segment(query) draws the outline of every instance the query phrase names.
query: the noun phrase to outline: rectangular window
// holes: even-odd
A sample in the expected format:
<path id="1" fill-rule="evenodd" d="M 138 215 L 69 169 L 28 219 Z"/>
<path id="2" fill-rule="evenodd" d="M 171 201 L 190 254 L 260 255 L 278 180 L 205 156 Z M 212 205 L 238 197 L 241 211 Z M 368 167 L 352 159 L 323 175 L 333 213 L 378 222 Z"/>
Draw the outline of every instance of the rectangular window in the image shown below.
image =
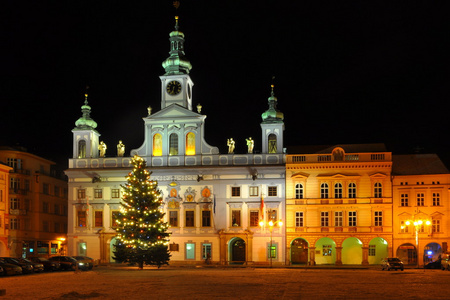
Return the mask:
<path id="1" fill-rule="evenodd" d="M 251 210 L 250 213 L 250 225 L 251 227 L 255 227 L 259 226 L 259 210 Z"/>
<path id="2" fill-rule="evenodd" d="M 191 260 L 195 259 L 195 243 L 186 243 L 185 246 L 186 259 L 191 259 Z"/>
<path id="3" fill-rule="evenodd" d="M 120 196 L 120 190 L 118 189 L 112 189 L 111 192 L 111 198 L 119 198 Z"/>
<path id="4" fill-rule="evenodd" d="M 13 230 L 19 230 L 20 228 L 20 222 L 19 222 L 20 220 L 16 218 L 11 218 L 10 221 L 10 229 Z"/>
<path id="5" fill-rule="evenodd" d="M 112 211 L 111 216 L 111 226 L 114 228 L 118 226 L 117 219 L 119 215 L 120 212 L 118 211 Z"/>
<path id="6" fill-rule="evenodd" d="M 58 186 L 54 186 L 54 195 L 57 197 L 61 196 L 60 195 L 60 187 Z"/>
<path id="7" fill-rule="evenodd" d="M 376 256 L 376 245 L 369 245 L 368 254 L 368 256 Z"/>
<path id="8" fill-rule="evenodd" d="M 61 232 L 60 225 L 59 223 L 54 223 L 54 232 L 56 233 L 60 233 Z"/>
<path id="9" fill-rule="evenodd" d="M 49 213 L 49 204 L 47 202 L 43 202 L 43 213 Z"/>
<path id="10" fill-rule="evenodd" d="M 329 213 L 327 212 L 321 212 L 321 227 L 328 227 L 329 225 Z"/>
<path id="11" fill-rule="evenodd" d="M 295 198 L 298 199 L 302 199 L 304 198 L 304 194 L 303 185 L 299 183 L 297 185 L 296 183 L 295 190 Z"/>
<path id="12" fill-rule="evenodd" d="M 353 199 L 356 198 L 356 185 L 355 183 L 351 183 L 349 184 L 348 193 L 348 197 Z"/>
<path id="13" fill-rule="evenodd" d="M 78 189 L 78 199 L 85 199 L 86 197 L 86 190 L 84 189 Z"/>
<path id="14" fill-rule="evenodd" d="M 11 198 L 10 201 L 10 209 L 14 209 L 15 210 L 20 208 L 20 200 L 17 198 Z"/>
<path id="15" fill-rule="evenodd" d="M 424 193 L 417 193 L 417 206 L 424 206 Z"/>
<path id="16" fill-rule="evenodd" d="M 401 221 L 400 224 L 401 225 L 400 228 L 400 232 L 403 233 L 408 233 L 409 231 L 409 227 L 410 226 L 406 225 L 406 221 Z"/>
<path id="17" fill-rule="evenodd" d="M 409 206 L 409 194 L 406 194 L 402 193 L 401 196 L 401 206 Z"/>
<path id="18" fill-rule="evenodd" d="M 276 244 L 273 243 L 268 245 L 268 249 L 267 254 L 268 252 L 268 258 L 272 258 L 273 259 L 277 257 L 277 244 Z"/>
<path id="19" fill-rule="evenodd" d="M 185 211 L 185 221 L 186 227 L 193 227 L 195 226 L 194 211 L 192 210 L 188 210 L 190 211 Z"/>
<path id="20" fill-rule="evenodd" d="M 432 232 L 435 233 L 439 233 L 440 231 L 440 219 L 432 219 Z"/>
<path id="21" fill-rule="evenodd" d="M 103 211 L 95 211 L 95 219 L 94 221 L 95 227 L 103 227 Z"/>
<path id="22" fill-rule="evenodd" d="M 251 197 L 255 197 L 259 196 L 259 187 L 257 186 L 250 186 L 249 189 L 249 196 Z"/>
<path id="23" fill-rule="evenodd" d="M 335 217 L 335 222 L 334 226 L 337 227 L 343 227 L 343 213 L 342 211 L 338 211 L 334 213 Z"/>
<path id="24" fill-rule="evenodd" d="M 268 221 L 272 221 L 274 222 L 278 221 L 277 212 L 277 210 L 273 209 L 268 211 Z M 276 226 L 278 226 L 277 224 Z"/>
<path id="25" fill-rule="evenodd" d="M 54 214 L 60 214 L 60 206 L 57 204 L 55 204 L 54 207 Z"/>
<path id="26" fill-rule="evenodd" d="M 211 244 L 209 243 L 205 243 L 207 244 L 202 244 L 202 259 L 207 260 L 211 260 L 212 254 L 211 248 Z"/>
<path id="27" fill-rule="evenodd" d="M 179 244 L 171 243 L 173 244 L 169 244 L 169 251 L 179 251 Z"/>
<path id="28" fill-rule="evenodd" d="M 45 183 L 44 183 L 43 186 L 43 194 L 48 195 L 49 195 L 49 189 L 50 191 L 49 184 Z"/>
<path id="29" fill-rule="evenodd" d="M 334 187 L 334 198 L 340 199 L 341 197 L 342 199 L 343 193 L 343 188 L 341 183 L 336 183 Z"/>
<path id="30" fill-rule="evenodd" d="M 239 210 L 232 210 L 232 215 L 231 213 L 232 219 L 232 226 L 235 227 L 240 227 L 241 225 L 241 211 Z"/>
<path id="31" fill-rule="evenodd" d="M 19 178 L 15 178 L 11 177 L 10 180 L 10 189 L 16 192 L 20 189 L 20 180 Z"/>
<path id="32" fill-rule="evenodd" d="M 352 211 L 348 212 L 348 226 L 351 227 L 356 227 L 357 225 L 357 216 L 356 211 Z"/>
<path id="33" fill-rule="evenodd" d="M 80 227 L 86 227 L 86 211 L 82 210 L 78 210 L 80 211 L 77 211 L 77 226 Z"/>
<path id="34" fill-rule="evenodd" d="M 295 215 L 295 226 L 298 227 L 303 227 L 304 225 L 304 213 L 302 212 L 296 212 Z"/>
<path id="35" fill-rule="evenodd" d="M 22 163 L 21 159 L 13 158 L 7 158 L 7 162 L 8 166 L 12 167 L 14 170 L 14 172 L 18 172 L 16 171 L 22 169 Z"/>
<path id="36" fill-rule="evenodd" d="M 277 187 L 275 186 L 269 186 L 268 189 L 268 196 L 275 197 L 277 196 Z"/>
<path id="37" fill-rule="evenodd" d="M 432 194 L 433 200 L 432 198 L 433 204 L 433 206 L 438 206 L 442 205 L 440 203 L 440 193 L 434 193 Z"/>
<path id="38" fill-rule="evenodd" d="M 202 227 L 211 227 L 211 211 L 209 210 L 203 210 L 202 213 Z"/>
<path id="39" fill-rule="evenodd" d="M 178 211 L 169 211 L 169 225 L 172 227 L 178 227 Z"/>
<path id="40" fill-rule="evenodd" d="M 381 211 L 375 211 L 374 214 L 374 224 L 375 226 L 379 226 L 379 227 L 383 226 L 383 212 Z"/>
<path id="41" fill-rule="evenodd" d="M 47 221 L 43 221 L 43 232 L 49 232 L 49 222 Z"/>
<path id="42" fill-rule="evenodd" d="M 96 199 L 100 199 L 103 198 L 102 193 L 102 189 L 94 189 L 94 196 Z"/>
<path id="43" fill-rule="evenodd" d="M 332 254 L 332 245 L 323 245 L 323 256 L 331 256 Z"/>
<path id="44" fill-rule="evenodd" d="M 231 187 L 231 196 L 234 197 L 240 197 L 241 195 L 240 191 L 240 187 Z"/>

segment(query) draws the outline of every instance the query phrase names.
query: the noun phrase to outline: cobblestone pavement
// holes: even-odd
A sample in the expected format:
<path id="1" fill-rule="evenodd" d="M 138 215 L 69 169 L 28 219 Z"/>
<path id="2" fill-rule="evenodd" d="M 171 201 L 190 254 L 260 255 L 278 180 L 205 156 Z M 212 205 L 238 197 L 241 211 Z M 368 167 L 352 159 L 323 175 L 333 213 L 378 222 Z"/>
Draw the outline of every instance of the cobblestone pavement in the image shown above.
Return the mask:
<path id="1" fill-rule="evenodd" d="M 382 271 L 378 268 L 361 269 L 275 268 L 200 268 L 172 267 L 159 269 L 147 268 L 140 270 L 129 268 L 99 267 L 92 271 L 82 272 L 60 272 L 7 277 L 0 277 L 0 289 L 6 290 L 6 296 L 0 296 L 0 300 L 7 299 L 164 299 L 334 299 L 450 299 L 450 272 L 438 270 L 410 269 L 403 271 Z"/>

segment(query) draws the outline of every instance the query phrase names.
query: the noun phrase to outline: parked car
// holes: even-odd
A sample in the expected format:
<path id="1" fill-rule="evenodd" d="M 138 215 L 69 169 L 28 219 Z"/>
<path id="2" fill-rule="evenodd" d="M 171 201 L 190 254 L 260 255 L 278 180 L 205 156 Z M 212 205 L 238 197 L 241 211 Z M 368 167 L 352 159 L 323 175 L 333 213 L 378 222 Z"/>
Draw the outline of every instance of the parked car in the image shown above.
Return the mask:
<path id="1" fill-rule="evenodd" d="M 441 261 L 440 259 L 436 259 L 438 260 L 427 263 L 424 267 L 424 268 L 429 269 L 440 269 L 441 267 Z"/>
<path id="2" fill-rule="evenodd" d="M 76 270 L 77 268 L 81 270 L 87 270 L 89 266 L 82 261 L 78 261 L 72 257 L 68 256 L 54 256 L 49 258 L 50 261 L 52 261 L 60 263 L 61 269 L 66 270 Z"/>
<path id="3" fill-rule="evenodd" d="M 87 266 L 87 269 L 90 270 L 94 267 L 94 260 L 92 258 L 85 256 L 71 256 L 74 258 L 78 261 L 84 262 Z"/>
<path id="4" fill-rule="evenodd" d="M 450 254 L 443 254 L 441 258 L 441 268 L 442 270 L 446 270 L 450 271 Z"/>
<path id="5" fill-rule="evenodd" d="M 17 258 L 18 261 L 24 263 L 28 264 L 32 264 L 34 272 L 43 272 L 44 270 L 44 265 L 42 263 L 38 262 L 34 262 L 28 259 L 22 258 Z"/>
<path id="6" fill-rule="evenodd" d="M 43 264 L 45 272 L 46 271 L 56 271 L 60 269 L 60 264 L 57 262 L 51 261 L 45 258 L 41 257 L 33 257 L 29 259 L 33 262 L 34 262 Z"/>
<path id="7" fill-rule="evenodd" d="M 10 264 L 1 258 L 0 259 L 0 267 L 3 271 L 0 274 L 1 275 L 18 275 L 22 274 L 22 269 L 21 267 L 14 264 Z"/>
<path id="8" fill-rule="evenodd" d="M 23 263 L 16 259 L 17 258 L 7 257 L 1 257 L 4 261 L 10 264 L 16 265 L 22 268 L 22 273 L 25 274 L 33 273 L 34 271 L 33 265 L 30 263 Z"/>
<path id="9" fill-rule="evenodd" d="M 381 264 L 382 268 L 382 270 L 388 270 L 388 271 L 392 269 L 396 270 L 399 269 L 402 271 L 404 270 L 404 266 L 402 261 L 398 258 L 387 258 L 383 260 Z"/>

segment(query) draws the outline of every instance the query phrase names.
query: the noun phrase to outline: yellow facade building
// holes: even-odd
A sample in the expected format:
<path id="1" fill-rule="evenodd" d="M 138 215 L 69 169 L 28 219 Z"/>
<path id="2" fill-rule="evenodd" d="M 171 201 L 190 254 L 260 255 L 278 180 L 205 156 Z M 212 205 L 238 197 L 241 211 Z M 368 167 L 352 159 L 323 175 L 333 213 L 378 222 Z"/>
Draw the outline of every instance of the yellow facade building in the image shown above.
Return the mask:
<path id="1" fill-rule="evenodd" d="M 345 264 L 379 264 L 384 257 L 392 256 L 392 188 L 391 184 L 392 154 L 386 151 L 384 144 L 359 144 L 355 145 L 341 145 L 329 147 L 290 149 L 299 154 L 289 154 L 286 158 L 286 250 L 287 264 L 307 264 L 311 265 L 328 264 L 338 265 Z"/>

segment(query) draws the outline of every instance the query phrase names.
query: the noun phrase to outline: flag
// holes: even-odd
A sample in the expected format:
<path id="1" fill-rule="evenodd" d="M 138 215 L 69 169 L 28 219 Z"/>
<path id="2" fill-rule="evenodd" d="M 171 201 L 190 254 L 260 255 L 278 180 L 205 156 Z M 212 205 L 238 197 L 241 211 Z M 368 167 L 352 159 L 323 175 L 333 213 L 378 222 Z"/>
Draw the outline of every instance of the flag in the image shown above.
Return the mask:
<path id="1" fill-rule="evenodd" d="M 215 216 L 216 206 L 216 198 L 214 193 L 213 198 L 213 213 Z"/>
<path id="2" fill-rule="evenodd" d="M 261 195 L 261 205 L 260 209 L 261 215 L 261 220 L 264 220 L 264 201 L 262 193 Z"/>

